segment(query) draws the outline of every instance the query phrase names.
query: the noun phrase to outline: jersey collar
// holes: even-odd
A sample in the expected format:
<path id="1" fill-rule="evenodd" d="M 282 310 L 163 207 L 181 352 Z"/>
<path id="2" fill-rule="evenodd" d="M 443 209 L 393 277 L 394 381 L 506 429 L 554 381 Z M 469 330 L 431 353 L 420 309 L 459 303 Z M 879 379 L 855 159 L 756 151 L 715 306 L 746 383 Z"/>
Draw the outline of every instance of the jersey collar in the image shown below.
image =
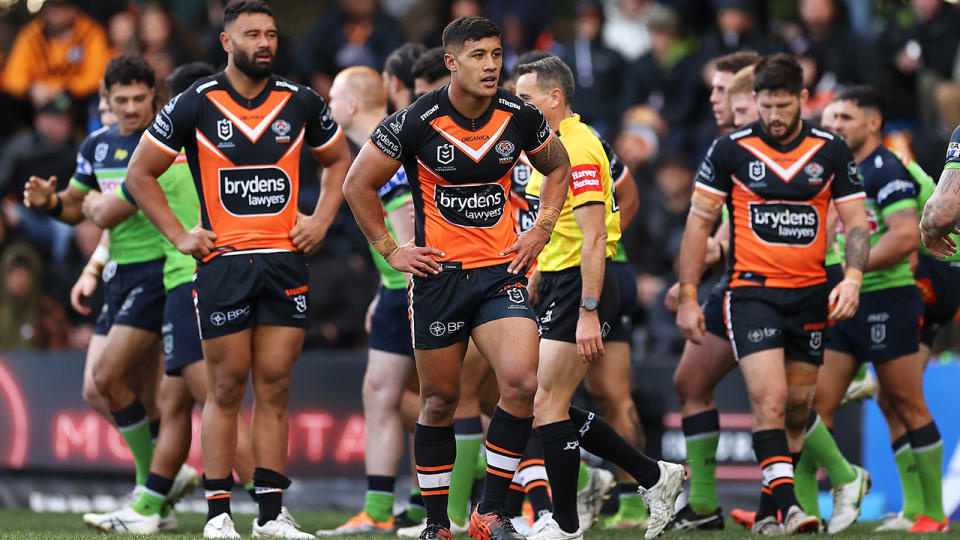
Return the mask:
<path id="1" fill-rule="evenodd" d="M 490 120 L 496 107 L 496 102 L 499 97 L 499 91 L 492 97 L 489 105 L 483 114 L 474 119 L 469 118 L 459 112 L 453 104 L 449 97 L 449 92 L 450 84 L 447 85 L 437 90 L 442 108 L 447 108 L 450 112 L 449 116 L 461 127 L 470 131 L 475 131 L 480 129 L 486 125 Z"/>
<path id="2" fill-rule="evenodd" d="M 579 114 L 574 113 L 572 116 L 562 119 L 558 127 L 557 134 L 558 136 L 565 132 L 569 130 L 575 129 L 577 125 L 581 124 Z"/>
<path id="3" fill-rule="evenodd" d="M 757 120 L 755 131 L 764 142 L 773 149 L 783 153 L 787 153 L 796 148 L 802 143 L 810 132 L 810 123 L 801 119 L 801 129 L 799 133 L 789 144 L 783 145 L 773 139 L 769 135 L 764 129 L 761 122 Z"/>
<path id="4" fill-rule="evenodd" d="M 249 99 L 239 94 L 231 85 L 225 75 L 225 72 L 220 72 L 217 76 L 218 81 L 227 92 L 230 97 L 237 105 L 250 110 L 255 109 L 264 103 L 275 87 L 276 76 L 272 74 L 269 77 L 267 83 L 261 93 L 252 99 Z"/>

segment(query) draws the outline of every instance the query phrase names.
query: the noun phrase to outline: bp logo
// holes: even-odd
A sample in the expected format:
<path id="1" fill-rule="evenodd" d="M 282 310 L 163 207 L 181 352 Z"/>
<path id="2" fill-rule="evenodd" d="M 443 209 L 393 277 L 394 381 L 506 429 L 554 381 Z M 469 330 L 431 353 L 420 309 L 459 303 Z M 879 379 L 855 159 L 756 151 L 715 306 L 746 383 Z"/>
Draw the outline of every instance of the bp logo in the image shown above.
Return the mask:
<path id="1" fill-rule="evenodd" d="M 764 162 L 760 160 L 755 160 L 749 163 L 748 170 L 749 178 L 754 181 L 758 181 L 763 179 L 766 174 L 766 166 Z"/>
<path id="2" fill-rule="evenodd" d="M 440 337 L 446 333 L 446 327 L 443 322 L 436 321 L 430 324 L 429 329 L 432 335 L 436 337 Z"/>
<path id="3" fill-rule="evenodd" d="M 762 329 L 753 329 L 748 332 L 747 337 L 749 341 L 754 343 L 758 343 L 764 339 L 764 333 Z"/>
<path id="4" fill-rule="evenodd" d="M 217 311 L 211 314 L 210 318 L 210 322 L 214 325 L 219 327 L 225 324 L 227 319 L 225 313 Z"/>
<path id="5" fill-rule="evenodd" d="M 232 138 L 233 134 L 233 127 L 232 122 L 228 119 L 224 118 L 217 122 L 217 130 L 218 136 L 221 140 L 226 141 Z"/>

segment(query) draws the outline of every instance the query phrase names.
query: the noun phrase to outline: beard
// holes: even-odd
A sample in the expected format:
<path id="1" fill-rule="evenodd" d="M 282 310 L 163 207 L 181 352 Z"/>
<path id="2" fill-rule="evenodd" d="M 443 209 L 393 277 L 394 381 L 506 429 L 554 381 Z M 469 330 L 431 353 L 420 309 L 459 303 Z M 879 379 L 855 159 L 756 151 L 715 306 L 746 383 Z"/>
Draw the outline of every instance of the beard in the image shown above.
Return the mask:
<path id="1" fill-rule="evenodd" d="M 785 129 L 782 135 L 774 136 L 771 131 L 771 127 L 761 119 L 761 125 L 768 135 L 779 143 L 788 142 L 786 139 L 792 135 L 797 129 L 801 121 L 801 116 L 799 112 L 796 116 L 789 124 L 785 124 Z"/>
<path id="2" fill-rule="evenodd" d="M 255 54 L 265 51 L 258 51 L 252 55 L 248 55 L 242 51 L 236 50 L 234 54 L 234 65 L 243 73 L 251 79 L 264 79 L 268 77 L 272 74 L 272 70 L 274 57 L 272 54 L 269 62 L 265 63 L 258 63 L 255 58 Z"/>

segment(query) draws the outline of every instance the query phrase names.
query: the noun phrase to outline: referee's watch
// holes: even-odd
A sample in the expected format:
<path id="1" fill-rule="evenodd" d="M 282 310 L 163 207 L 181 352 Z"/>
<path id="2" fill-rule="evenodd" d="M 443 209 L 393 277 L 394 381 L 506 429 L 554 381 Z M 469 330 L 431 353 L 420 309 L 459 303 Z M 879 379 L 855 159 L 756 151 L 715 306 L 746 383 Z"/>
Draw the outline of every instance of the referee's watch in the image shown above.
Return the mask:
<path id="1" fill-rule="evenodd" d="M 588 297 L 582 299 L 578 306 L 588 311 L 593 311 L 597 310 L 599 302 L 596 298 Z"/>

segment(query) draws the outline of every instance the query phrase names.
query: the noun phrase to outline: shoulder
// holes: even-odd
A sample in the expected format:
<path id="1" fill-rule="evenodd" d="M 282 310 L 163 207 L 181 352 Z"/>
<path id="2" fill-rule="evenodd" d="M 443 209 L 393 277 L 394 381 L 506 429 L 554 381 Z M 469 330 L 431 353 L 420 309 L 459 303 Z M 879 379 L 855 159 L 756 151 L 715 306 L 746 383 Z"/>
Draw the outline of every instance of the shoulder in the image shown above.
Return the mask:
<path id="1" fill-rule="evenodd" d="M 113 137 L 113 132 L 115 131 L 112 126 L 104 126 L 90 133 L 86 139 L 81 143 L 80 150 L 83 153 L 90 151 L 98 144 L 102 142 L 106 142 Z"/>
<path id="2" fill-rule="evenodd" d="M 394 113 L 390 118 L 395 119 L 410 117 L 410 119 L 424 123 L 428 123 L 434 118 L 443 114 L 440 110 L 440 97 L 442 92 L 446 92 L 447 84 L 439 88 L 425 94 L 409 105 L 405 108 Z"/>
<path id="3" fill-rule="evenodd" d="M 515 114 L 519 114 L 526 107 L 533 107 L 515 95 L 502 88 L 498 88 L 496 95 L 494 97 L 494 104 L 497 108 L 502 109 Z"/>
<path id="4" fill-rule="evenodd" d="M 223 88 L 219 80 L 223 72 L 201 78 L 194 82 L 189 88 L 178 95 L 175 99 L 182 100 L 185 104 L 194 101 L 202 97 L 208 92 Z"/>
<path id="5" fill-rule="evenodd" d="M 282 77 L 274 75 L 269 82 L 270 87 L 273 92 L 289 93 L 291 95 L 290 99 L 300 102 L 308 106 L 315 107 L 326 103 L 320 95 L 309 86 L 296 84 Z"/>

